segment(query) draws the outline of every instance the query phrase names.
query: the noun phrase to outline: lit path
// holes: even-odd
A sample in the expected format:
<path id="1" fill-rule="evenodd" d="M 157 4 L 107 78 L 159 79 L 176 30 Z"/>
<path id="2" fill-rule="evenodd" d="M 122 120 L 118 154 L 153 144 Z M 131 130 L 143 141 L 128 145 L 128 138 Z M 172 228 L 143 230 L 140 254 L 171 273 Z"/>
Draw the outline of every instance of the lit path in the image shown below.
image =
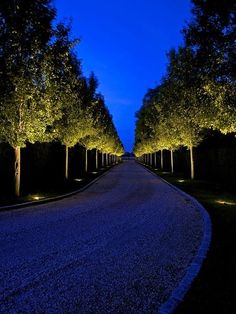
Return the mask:
<path id="1" fill-rule="evenodd" d="M 180 194 L 131 160 L 114 168 L 84 192 L 63 200 L 30 208 L 0 213 L 0 313 L 105 313 L 154 313 L 184 275 L 187 267 L 202 240 L 202 219 L 195 207 Z"/>

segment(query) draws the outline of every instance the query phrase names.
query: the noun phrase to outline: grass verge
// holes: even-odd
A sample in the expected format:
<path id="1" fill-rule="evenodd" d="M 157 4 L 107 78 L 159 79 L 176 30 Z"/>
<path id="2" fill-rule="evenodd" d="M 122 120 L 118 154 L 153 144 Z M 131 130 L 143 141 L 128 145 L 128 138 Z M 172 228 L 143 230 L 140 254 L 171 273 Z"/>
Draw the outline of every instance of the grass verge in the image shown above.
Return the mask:
<path id="1" fill-rule="evenodd" d="M 212 240 L 208 254 L 197 277 L 194 281 L 184 300 L 179 306 L 175 312 L 177 314 L 207 314 L 216 313 L 227 314 L 236 313 L 236 304 L 235 300 L 236 290 L 236 252 L 235 248 L 236 232 L 236 200 L 235 187 L 226 187 L 218 183 L 200 180 L 190 180 L 184 177 L 180 174 L 173 174 L 157 170 L 152 171 L 170 183 L 196 198 L 206 209 L 211 217 L 212 225 Z"/>
<path id="2" fill-rule="evenodd" d="M 39 189 L 30 193 L 17 197 L 6 195 L 0 196 L 0 207 L 7 206 L 13 206 L 17 204 L 21 204 L 29 202 L 35 202 L 46 199 L 56 197 L 79 190 L 86 186 L 91 182 L 115 165 L 111 165 L 93 172 L 89 172 L 86 176 L 79 178 L 75 178 L 71 180 L 66 181 L 59 184 L 56 184 L 50 188 L 43 189 Z"/>

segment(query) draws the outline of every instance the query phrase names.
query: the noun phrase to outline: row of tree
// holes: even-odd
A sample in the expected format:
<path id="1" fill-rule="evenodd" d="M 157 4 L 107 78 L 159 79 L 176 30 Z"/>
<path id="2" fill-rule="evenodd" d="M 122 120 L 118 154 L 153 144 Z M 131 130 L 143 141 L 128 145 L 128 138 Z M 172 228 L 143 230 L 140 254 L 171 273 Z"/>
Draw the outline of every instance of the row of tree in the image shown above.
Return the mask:
<path id="1" fill-rule="evenodd" d="M 20 158 L 21 150 L 27 143 L 60 141 L 65 147 L 65 177 L 68 178 L 68 149 L 78 143 L 89 149 L 96 149 L 106 153 L 118 156 L 123 154 L 123 147 L 103 98 L 97 91 L 97 81 L 93 74 L 87 79 L 82 73 L 81 63 L 74 51 L 74 47 L 80 41 L 71 39 L 70 34 L 70 26 L 60 23 L 55 25 L 56 12 L 50 0 L 1 0 L 0 5 L 0 142 L 9 143 L 15 152 L 15 194 L 20 195 Z"/>
<path id="2" fill-rule="evenodd" d="M 193 150 L 205 137 L 209 129 L 218 130 L 224 134 L 236 132 L 236 111 L 235 98 L 236 94 L 235 81 L 236 58 L 235 53 L 235 16 L 236 8 L 235 1 L 229 0 L 225 2 L 210 0 L 192 0 L 192 19 L 183 31 L 184 37 L 184 45 L 175 50 L 171 50 L 168 54 L 168 64 L 166 73 L 160 85 L 147 91 L 143 101 L 143 105 L 137 113 L 135 145 L 134 149 L 135 155 L 144 161 L 148 154 L 161 151 L 161 157 L 164 149 L 171 151 L 171 163 L 172 173 L 174 170 L 174 164 L 173 152 L 183 145 L 190 150 L 191 170 L 191 178 L 194 178 L 194 161 Z"/>

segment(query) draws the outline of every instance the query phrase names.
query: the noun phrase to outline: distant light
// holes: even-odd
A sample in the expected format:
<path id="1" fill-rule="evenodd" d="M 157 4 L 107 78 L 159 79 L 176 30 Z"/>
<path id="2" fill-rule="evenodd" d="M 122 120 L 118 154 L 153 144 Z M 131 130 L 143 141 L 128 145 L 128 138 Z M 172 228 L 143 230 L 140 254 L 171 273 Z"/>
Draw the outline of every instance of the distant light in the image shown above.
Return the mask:
<path id="1" fill-rule="evenodd" d="M 153 169 L 156 170 L 158 170 L 158 168 Z"/>
<path id="2" fill-rule="evenodd" d="M 97 174 L 99 172 L 91 172 L 91 174 Z"/>
<path id="3" fill-rule="evenodd" d="M 74 181 L 80 182 L 84 180 L 81 178 L 76 178 L 75 177 Z"/>
<path id="4" fill-rule="evenodd" d="M 162 174 L 169 174 L 171 172 L 162 172 Z"/>
<path id="5" fill-rule="evenodd" d="M 223 205 L 232 205 L 230 206 L 236 205 L 236 202 L 233 202 L 221 200 L 216 200 L 216 203 Z"/>
<path id="6" fill-rule="evenodd" d="M 185 181 L 184 179 L 178 179 L 177 181 L 181 183 Z"/>

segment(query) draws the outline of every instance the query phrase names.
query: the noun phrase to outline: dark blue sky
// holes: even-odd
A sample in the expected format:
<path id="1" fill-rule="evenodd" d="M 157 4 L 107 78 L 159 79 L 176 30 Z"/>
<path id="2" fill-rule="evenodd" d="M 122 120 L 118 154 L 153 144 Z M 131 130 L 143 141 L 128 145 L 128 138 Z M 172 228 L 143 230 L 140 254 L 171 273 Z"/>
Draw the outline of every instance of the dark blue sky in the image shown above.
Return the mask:
<path id="1" fill-rule="evenodd" d="M 143 97 L 148 88 L 151 88 L 158 84 L 165 71 L 167 61 L 166 52 L 182 43 L 181 29 L 190 18 L 190 0 L 64 0 L 54 0 L 60 22 L 72 17 L 72 25 L 73 35 L 80 38 L 81 42 L 77 49 L 79 57 L 82 61 L 83 71 L 87 76 L 93 70 L 99 81 L 99 91 L 104 95 L 106 104 L 110 111 L 121 139 L 127 151 L 132 151 L 134 139 L 135 113 L 141 106 Z"/>

